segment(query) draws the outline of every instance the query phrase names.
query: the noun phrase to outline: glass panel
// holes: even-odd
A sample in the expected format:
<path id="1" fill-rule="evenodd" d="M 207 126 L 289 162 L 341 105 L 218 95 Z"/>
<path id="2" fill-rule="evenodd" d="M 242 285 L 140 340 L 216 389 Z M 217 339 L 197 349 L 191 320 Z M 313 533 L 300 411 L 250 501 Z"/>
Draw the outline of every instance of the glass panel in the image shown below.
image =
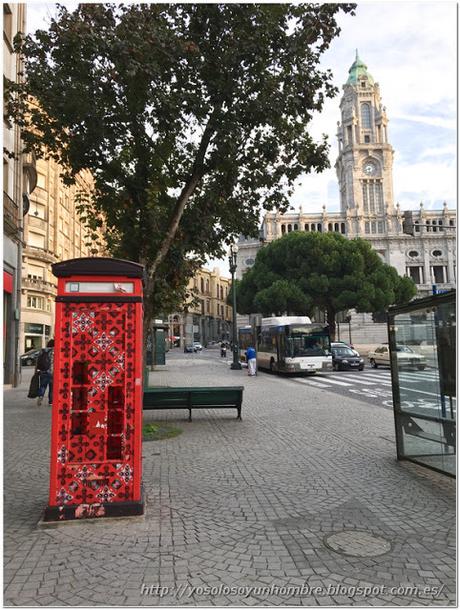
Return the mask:
<path id="1" fill-rule="evenodd" d="M 328 333 L 319 328 L 313 329 L 298 327 L 290 327 L 289 334 L 286 340 L 286 357 L 320 356 L 330 355 L 330 339 Z"/>
<path id="2" fill-rule="evenodd" d="M 65 291 L 71 293 L 133 293 L 134 289 L 134 284 L 130 282 L 66 282 Z"/>
<path id="3" fill-rule="evenodd" d="M 73 368 L 72 381 L 74 385 L 83 385 L 88 383 L 88 362 L 83 362 L 75 361 L 73 364 Z"/>
<path id="4" fill-rule="evenodd" d="M 455 303 L 451 302 L 395 315 L 390 330 L 394 403 L 398 436 L 400 457 L 408 457 L 427 465 L 455 475 L 456 378 L 455 341 Z"/>

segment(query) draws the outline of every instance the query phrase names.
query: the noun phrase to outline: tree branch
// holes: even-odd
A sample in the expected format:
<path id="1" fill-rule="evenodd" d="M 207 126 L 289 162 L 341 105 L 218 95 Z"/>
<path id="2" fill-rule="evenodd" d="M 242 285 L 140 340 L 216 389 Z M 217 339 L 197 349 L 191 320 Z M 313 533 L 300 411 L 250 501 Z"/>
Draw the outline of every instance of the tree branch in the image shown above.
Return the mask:
<path id="1" fill-rule="evenodd" d="M 217 106 L 212 112 L 202 136 L 190 177 L 181 192 L 174 207 L 174 208 L 166 235 L 156 255 L 148 274 L 150 279 L 153 279 L 157 269 L 166 256 L 177 232 L 186 204 L 196 188 L 203 175 L 203 166 L 206 153 L 214 132 L 213 123 L 221 107 Z"/>

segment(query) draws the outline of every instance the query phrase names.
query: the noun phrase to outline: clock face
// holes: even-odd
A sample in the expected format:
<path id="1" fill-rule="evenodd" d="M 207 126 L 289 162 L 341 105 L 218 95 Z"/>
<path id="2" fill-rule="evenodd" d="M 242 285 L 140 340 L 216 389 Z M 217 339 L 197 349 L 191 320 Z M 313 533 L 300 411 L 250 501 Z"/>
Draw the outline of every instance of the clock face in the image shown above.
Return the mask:
<path id="1" fill-rule="evenodd" d="M 367 163 L 364 167 L 364 172 L 368 175 L 374 175 L 376 172 L 376 167 L 375 165 L 371 163 Z"/>

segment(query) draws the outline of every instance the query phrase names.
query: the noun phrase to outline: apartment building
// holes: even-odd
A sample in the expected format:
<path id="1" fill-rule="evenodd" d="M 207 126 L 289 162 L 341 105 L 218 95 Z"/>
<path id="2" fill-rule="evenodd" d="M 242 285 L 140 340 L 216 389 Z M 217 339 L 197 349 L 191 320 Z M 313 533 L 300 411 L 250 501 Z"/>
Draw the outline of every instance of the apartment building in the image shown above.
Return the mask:
<path id="1" fill-rule="evenodd" d="M 206 345 L 211 341 L 230 340 L 231 334 L 232 308 L 227 305 L 227 298 L 231 285 L 231 280 L 221 276 L 218 267 L 211 271 L 201 267 L 190 282 L 188 288 L 196 297 L 195 302 L 186 303 L 182 312 L 175 313 L 168 316 L 169 332 L 170 336 L 179 337 L 179 343 L 181 347 L 192 344 L 194 340 Z"/>
<path id="2" fill-rule="evenodd" d="M 33 154 L 22 155 L 21 133 L 18 126 L 9 124 L 5 117 L 4 108 L 3 133 L 3 308 L 3 378 L 4 384 L 16 386 L 19 382 L 19 366 L 18 356 L 21 349 L 19 338 L 20 326 L 21 276 L 21 261 L 24 242 L 23 237 L 24 221 L 30 204 L 29 195 L 35 188 L 36 180 L 35 160 Z M 18 32 L 25 32 L 26 24 L 26 4 L 3 3 L 3 78 L 14 82 L 20 82 L 22 70 L 22 61 L 13 51 L 13 39 Z"/>
<path id="3" fill-rule="evenodd" d="M 30 199 L 30 209 L 24 224 L 24 247 L 22 261 L 21 310 L 20 339 L 21 353 L 44 346 L 50 337 L 54 337 L 54 301 L 58 282 L 51 272 L 52 263 L 68 259 L 98 255 L 100 249 L 98 245 L 88 239 L 84 225 L 80 219 L 77 210 L 77 192 L 90 193 L 92 188 L 92 178 L 90 172 L 82 172 L 78 177 L 75 185 L 69 186 L 64 185 L 60 177 L 60 166 L 51 159 L 38 159 L 37 164 L 37 185 Z"/>

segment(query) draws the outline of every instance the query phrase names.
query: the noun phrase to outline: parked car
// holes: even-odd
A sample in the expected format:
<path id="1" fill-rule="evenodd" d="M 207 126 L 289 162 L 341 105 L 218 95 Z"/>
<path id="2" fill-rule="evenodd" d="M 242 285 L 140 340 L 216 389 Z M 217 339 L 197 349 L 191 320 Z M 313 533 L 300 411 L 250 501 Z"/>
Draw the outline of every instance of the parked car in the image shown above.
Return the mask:
<path id="1" fill-rule="evenodd" d="M 362 371 L 364 367 L 364 359 L 360 357 L 358 353 L 347 345 L 340 342 L 335 342 L 331 344 L 333 368 L 335 370 L 358 370 Z"/>
<path id="2" fill-rule="evenodd" d="M 425 356 L 415 353 L 411 348 L 406 345 L 397 344 L 396 349 L 398 364 L 398 368 L 409 368 L 423 370 L 426 368 L 426 360 Z M 382 344 L 373 351 L 370 351 L 368 355 L 370 363 L 373 368 L 376 368 L 380 365 L 390 366 L 390 352 L 388 344 Z"/>
<path id="3" fill-rule="evenodd" d="M 20 357 L 21 366 L 28 366 L 35 365 L 37 361 L 41 348 L 37 349 L 32 349 L 28 351 L 21 356 Z"/>
<path id="4" fill-rule="evenodd" d="M 348 347 L 350 349 L 354 352 L 355 356 L 360 356 L 360 354 L 354 349 L 353 345 L 350 344 L 345 342 L 346 341 L 335 341 L 334 344 L 336 344 Z"/>
<path id="5" fill-rule="evenodd" d="M 196 351 L 193 345 L 185 345 L 184 348 L 184 353 L 195 353 Z"/>
<path id="6" fill-rule="evenodd" d="M 200 342 L 193 342 L 193 347 L 195 351 L 200 351 L 204 348 L 203 347 Z"/>

